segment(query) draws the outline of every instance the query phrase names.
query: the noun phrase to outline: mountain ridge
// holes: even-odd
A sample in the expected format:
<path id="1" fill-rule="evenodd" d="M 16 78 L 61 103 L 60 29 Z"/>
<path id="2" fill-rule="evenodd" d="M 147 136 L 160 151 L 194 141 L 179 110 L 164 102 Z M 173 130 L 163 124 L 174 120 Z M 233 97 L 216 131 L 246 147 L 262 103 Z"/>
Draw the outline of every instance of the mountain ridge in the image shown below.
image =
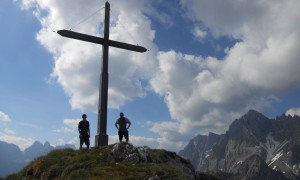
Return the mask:
<path id="1" fill-rule="evenodd" d="M 197 139 L 193 138 L 183 150 L 179 151 L 178 154 L 188 159 L 190 159 L 196 170 L 202 172 L 218 172 L 230 174 L 231 179 L 235 177 L 238 170 L 244 169 L 243 174 L 247 175 L 246 168 L 242 168 L 242 164 L 247 161 L 249 167 L 252 167 L 255 161 L 257 165 L 265 164 L 257 167 L 263 168 L 266 173 L 261 173 L 260 170 L 256 171 L 262 175 L 267 174 L 271 177 L 270 173 L 277 174 L 279 172 L 285 176 L 281 179 L 289 178 L 291 179 L 300 177 L 300 116 L 287 116 L 284 114 L 273 119 L 268 118 L 262 114 L 254 110 L 249 110 L 246 114 L 233 121 L 226 132 L 226 133 L 219 135 L 220 139 L 215 139 L 211 148 L 198 148 L 207 142 L 202 138 Z M 207 137 L 209 139 L 211 135 L 210 133 Z M 195 137 L 203 136 L 204 135 L 199 135 Z M 262 161 L 258 160 L 258 156 Z"/>
<path id="2" fill-rule="evenodd" d="M 0 147 L 1 151 L 0 156 L 0 177 L 4 177 L 12 173 L 14 173 L 20 170 L 25 167 L 28 163 L 37 158 L 41 156 L 45 155 L 55 149 L 71 148 L 75 149 L 75 145 L 70 145 L 68 144 L 60 146 L 51 146 L 49 142 L 47 140 L 43 145 L 40 141 L 35 141 L 32 145 L 28 147 L 23 151 L 16 145 L 11 143 L 3 142 L 5 141 L 0 141 Z"/>

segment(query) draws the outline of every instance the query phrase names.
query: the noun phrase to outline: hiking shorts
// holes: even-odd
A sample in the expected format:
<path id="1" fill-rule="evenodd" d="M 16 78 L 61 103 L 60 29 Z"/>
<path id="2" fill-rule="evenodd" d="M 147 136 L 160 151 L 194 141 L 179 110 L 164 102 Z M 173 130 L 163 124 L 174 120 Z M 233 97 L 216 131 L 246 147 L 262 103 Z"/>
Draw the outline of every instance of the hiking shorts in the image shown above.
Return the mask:
<path id="1" fill-rule="evenodd" d="M 128 130 L 124 130 L 126 131 L 118 131 L 119 138 L 120 142 L 122 141 L 123 137 L 124 135 L 127 142 L 129 139 L 128 134 Z"/>
<path id="2" fill-rule="evenodd" d="M 90 144 L 89 136 L 87 135 L 82 135 L 84 136 L 80 136 L 80 146 L 84 145 L 83 144 L 84 142 L 86 146 L 89 146 Z"/>

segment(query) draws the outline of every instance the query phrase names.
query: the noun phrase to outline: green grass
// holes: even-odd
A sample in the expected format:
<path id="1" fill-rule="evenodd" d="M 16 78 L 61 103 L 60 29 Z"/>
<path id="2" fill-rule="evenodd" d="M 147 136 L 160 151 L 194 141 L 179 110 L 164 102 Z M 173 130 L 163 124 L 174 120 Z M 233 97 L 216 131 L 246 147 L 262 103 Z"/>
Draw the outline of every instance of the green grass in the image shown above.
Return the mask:
<path id="1" fill-rule="evenodd" d="M 150 155 L 153 162 L 151 163 L 143 163 L 133 164 L 114 159 L 111 152 L 113 145 L 103 147 L 93 148 L 89 150 L 56 150 L 51 152 L 47 155 L 37 159 L 32 162 L 21 171 L 19 173 L 11 175 L 7 177 L 8 180 L 21 179 L 25 178 L 26 180 L 45 179 L 54 179 L 58 180 L 73 179 L 104 179 L 143 179 L 146 177 L 151 177 L 157 174 L 162 176 L 166 175 L 170 176 L 174 179 L 188 179 L 188 174 L 181 169 L 175 166 L 171 163 L 169 163 L 170 158 L 177 155 L 174 153 L 163 150 L 151 150 Z"/>

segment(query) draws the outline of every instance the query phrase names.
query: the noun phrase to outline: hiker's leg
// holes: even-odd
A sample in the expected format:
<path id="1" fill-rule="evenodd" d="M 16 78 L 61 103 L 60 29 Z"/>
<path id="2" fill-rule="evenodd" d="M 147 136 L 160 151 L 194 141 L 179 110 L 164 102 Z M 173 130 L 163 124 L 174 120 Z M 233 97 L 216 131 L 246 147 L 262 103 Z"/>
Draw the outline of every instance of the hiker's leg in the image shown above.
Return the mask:
<path id="1" fill-rule="evenodd" d="M 80 149 L 82 149 L 83 142 L 83 138 L 81 136 L 80 138 Z"/>
<path id="2" fill-rule="evenodd" d="M 89 149 L 90 143 L 89 137 L 88 139 L 87 137 L 88 144 L 87 145 L 88 150 Z"/>
<path id="3" fill-rule="evenodd" d="M 87 135 L 85 138 L 85 143 L 87 147 L 87 149 L 89 149 L 90 141 L 89 142 L 89 137 Z"/>
<path id="4" fill-rule="evenodd" d="M 119 142 L 123 142 L 122 141 L 123 136 L 121 131 L 118 131 L 119 138 Z"/>
<path id="5" fill-rule="evenodd" d="M 125 138 L 127 143 L 128 143 L 129 139 L 128 131 L 126 130 L 124 133 Z"/>

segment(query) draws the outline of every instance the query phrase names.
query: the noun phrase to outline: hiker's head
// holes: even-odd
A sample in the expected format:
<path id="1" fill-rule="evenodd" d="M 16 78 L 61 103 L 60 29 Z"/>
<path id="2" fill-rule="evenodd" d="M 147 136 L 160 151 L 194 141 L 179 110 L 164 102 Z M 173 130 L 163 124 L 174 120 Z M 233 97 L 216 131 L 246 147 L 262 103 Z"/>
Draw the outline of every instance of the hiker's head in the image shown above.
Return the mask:
<path id="1" fill-rule="evenodd" d="M 124 113 L 122 111 L 120 114 L 120 117 L 124 117 Z"/>
<path id="2" fill-rule="evenodd" d="M 82 116 L 83 119 L 86 119 L 87 117 L 86 113 L 85 115 L 84 113 Z"/>

